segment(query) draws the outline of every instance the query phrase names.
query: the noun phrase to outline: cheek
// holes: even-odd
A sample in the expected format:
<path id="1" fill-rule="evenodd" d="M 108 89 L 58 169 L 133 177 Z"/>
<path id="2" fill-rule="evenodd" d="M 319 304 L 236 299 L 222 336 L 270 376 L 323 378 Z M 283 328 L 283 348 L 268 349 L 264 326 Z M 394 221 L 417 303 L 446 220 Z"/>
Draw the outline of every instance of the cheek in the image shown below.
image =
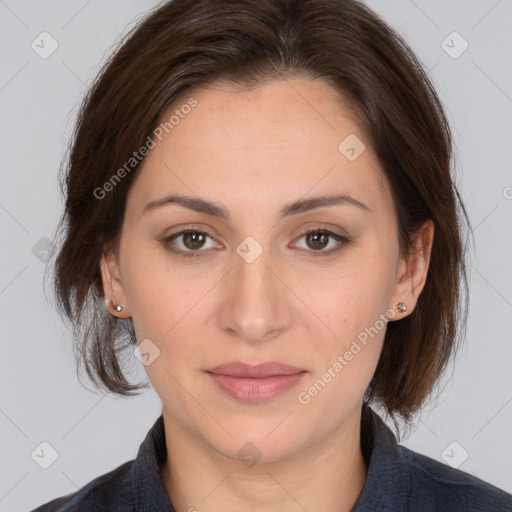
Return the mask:
<path id="1" fill-rule="evenodd" d="M 323 312 L 323 321 L 328 328 L 321 329 L 325 333 L 321 336 L 323 368 L 319 370 L 321 374 L 328 372 L 336 374 L 333 387 L 342 392 L 342 388 L 355 388 L 362 392 L 373 375 L 379 359 L 387 326 L 387 312 L 392 291 L 393 263 L 392 258 L 387 258 L 385 253 L 378 256 L 375 251 L 369 251 L 366 257 L 361 256 L 347 263 L 343 270 L 334 274 L 321 295 L 318 289 L 310 293 L 311 300 L 317 299 L 312 309 Z M 325 375 L 325 380 L 329 380 L 329 375 Z"/>
<path id="2" fill-rule="evenodd" d="M 393 289 L 393 261 L 385 255 L 378 256 L 372 252 L 367 255 L 354 253 L 354 257 L 346 260 L 343 265 L 333 270 L 331 274 L 315 285 L 313 281 L 309 282 L 309 290 L 304 287 L 303 292 L 307 294 L 316 311 L 322 311 L 326 323 L 332 330 L 337 339 L 343 339 L 352 338 L 367 327 L 372 326 L 389 307 L 389 302 Z"/>
<path id="3" fill-rule="evenodd" d="M 169 328 L 172 321 L 172 312 L 175 308 L 174 307 L 172 294 L 169 293 L 169 288 L 165 286 L 162 279 L 157 279 L 155 269 L 143 263 L 139 265 L 136 262 L 127 269 L 128 281 L 125 287 L 128 301 L 130 305 L 130 310 L 137 332 L 138 338 L 160 338 L 162 332 Z"/>
<path id="4" fill-rule="evenodd" d="M 387 326 L 385 315 L 386 308 L 378 308 L 378 301 L 372 302 L 368 297 L 354 289 L 354 294 L 347 298 L 345 294 L 338 295 L 335 303 L 337 307 L 329 312 L 326 322 L 334 332 L 325 334 L 318 340 L 319 344 L 315 356 L 316 361 L 315 371 L 300 390 L 303 394 L 296 396 L 301 404 L 311 404 L 309 411 L 316 410 L 321 417 L 331 417 L 331 422 L 336 422 L 345 411 L 350 410 L 360 401 L 372 378 L 379 360 Z M 334 408 L 338 412 L 333 415 Z"/>
<path id="5" fill-rule="evenodd" d="M 132 259 L 126 270 L 129 277 L 127 293 L 135 330 L 139 343 L 148 338 L 156 346 L 160 354 L 154 365 L 145 367 L 148 374 L 158 390 L 158 381 L 168 381 L 171 377 L 165 370 L 177 376 L 182 374 L 184 369 L 193 370 L 202 366 L 200 362 L 208 348 L 204 342 L 208 319 L 211 318 L 212 281 L 206 276 L 187 276 L 173 268 L 168 262 L 155 257 L 155 250 L 152 257 L 151 253 L 140 259 Z M 164 382 L 164 386 L 169 386 L 169 382 Z"/>
<path id="6" fill-rule="evenodd" d="M 124 286 L 139 341 L 145 338 L 164 340 L 164 336 L 179 320 L 186 312 L 186 306 L 194 286 L 192 282 L 185 283 L 180 275 L 173 268 L 165 252 L 156 242 L 149 240 L 145 243 L 140 241 L 146 239 L 148 234 L 126 233 L 125 240 L 123 266 Z"/>

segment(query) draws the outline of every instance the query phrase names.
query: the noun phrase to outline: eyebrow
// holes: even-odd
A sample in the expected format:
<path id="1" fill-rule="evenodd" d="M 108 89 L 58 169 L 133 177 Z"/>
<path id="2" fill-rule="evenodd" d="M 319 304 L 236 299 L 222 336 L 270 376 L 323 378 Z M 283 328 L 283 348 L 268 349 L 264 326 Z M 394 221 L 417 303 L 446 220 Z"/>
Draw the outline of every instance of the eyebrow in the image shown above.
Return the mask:
<path id="1" fill-rule="evenodd" d="M 214 202 L 202 198 L 173 194 L 150 202 L 144 208 L 142 214 L 162 207 L 171 204 L 176 204 L 194 211 L 212 216 L 229 221 L 231 219 L 229 210 Z M 279 214 L 281 218 L 288 216 L 310 211 L 318 208 L 339 205 L 350 205 L 371 212 L 370 208 L 353 197 L 346 195 L 332 195 L 328 196 L 319 196 L 295 201 L 285 206 L 280 210 Z"/>

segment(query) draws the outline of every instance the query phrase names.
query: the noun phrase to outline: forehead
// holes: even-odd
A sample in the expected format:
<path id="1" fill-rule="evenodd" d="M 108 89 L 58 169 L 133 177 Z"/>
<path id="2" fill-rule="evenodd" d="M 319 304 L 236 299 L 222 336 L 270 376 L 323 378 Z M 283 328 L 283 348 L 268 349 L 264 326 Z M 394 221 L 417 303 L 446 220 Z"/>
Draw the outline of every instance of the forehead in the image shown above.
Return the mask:
<path id="1" fill-rule="evenodd" d="M 173 121 L 146 157 L 130 190 L 128 202 L 140 212 L 148 202 L 171 192 L 177 192 L 204 197 L 243 208 L 251 198 L 257 198 L 259 206 L 268 208 L 306 196 L 337 192 L 351 194 L 368 203 L 385 207 L 390 199 L 378 162 L 350 107 L 332 87 L 322 80 L 294 79 L 283 81 L 272 81 L 251 89 L 242 89 L 229 84 L 217 83 L 206 88 L 189 91 L 162 116 L 161 126 L 174 115 Z M 347 144 L 355 148 L 357 158 L 347 158 Z M 192 99 L 197 103 L 193 108 L 181 108 Z"/>

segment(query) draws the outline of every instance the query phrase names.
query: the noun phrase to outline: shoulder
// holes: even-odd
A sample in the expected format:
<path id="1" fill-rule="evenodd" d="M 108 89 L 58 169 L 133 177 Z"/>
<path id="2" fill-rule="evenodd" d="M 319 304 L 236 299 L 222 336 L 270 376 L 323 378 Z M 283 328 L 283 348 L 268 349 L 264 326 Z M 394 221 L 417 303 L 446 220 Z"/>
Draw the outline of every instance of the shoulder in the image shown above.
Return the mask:
<path id="1" fill-rule="evenodd" d="M 429 512 L 512 512 L 512 495 L 480 479 L 461 470 L 449 466 L 397 443 L 396 436 L 378 414 L 369 407 L 364 407 L 361 426 L 361 434 L 363 454 L 368 463 L 367 480 L 353 512 L 396 512 L 400 511 Z"/>
<path id="2" fill-rule="evenodd" d="M 124 463 L 111 471 L 95 478 L 78 490 L 74 492 L 54 499 L 36 508 L 31 512 L 79 512 L 83 511 L 92 512 L 104 512 L 106 511 L 113 512 L 129 510 L 132 502 L 131 491 L 131 468 L 133 464 L 133 460 Z"/>
<path id="3" fill-rule="evenodd" d="M 512 495 L 476 477 L 461 470 L 454 468 L 402 446 L 397 446 L 398 450 L 407 462 L 410 470 L 410 483 L 409 506 L 411 510 L 451 511 L 450 512 L 470 510 L 474 512 L 485 511 L 512 511 Z"/>

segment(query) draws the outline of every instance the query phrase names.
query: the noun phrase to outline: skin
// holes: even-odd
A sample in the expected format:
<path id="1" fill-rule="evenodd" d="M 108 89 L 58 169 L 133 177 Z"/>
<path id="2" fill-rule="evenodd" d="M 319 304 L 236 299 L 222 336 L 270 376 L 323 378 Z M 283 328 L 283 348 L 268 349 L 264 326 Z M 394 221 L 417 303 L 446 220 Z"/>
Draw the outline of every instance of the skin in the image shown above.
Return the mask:
<path id="1" fill-rule="evenodd" d="M 364 487 L 367 471 L 360 447 L 361 404 L 381 353 L 385 327 L 306 405 L 299 402 L 297 395 L 315 383 L 351 345 L 352 341 L 398 301 L 406 301 L 408 311 L 388 318 L 395 322 L 412 312 L 425 283 L 433 236 L 433 223 L 427 220 L 416 241 L 419 250 L 402 259 L 399 252 L 395 211 L 386 181 L 382 178 L 378 161 L 355 118 L 333 88 L 322 80 L 296 79 L 268 82 L 252 90 L 240 90 L 222 83 L 189 93 L 199 104 L 148 153 L 129 191 L 118 254 L 108 253 L 102 261 L 102 275 L 108 309 L 120 318 L 132 317 L 139 343 L 147 337 L 161 352 L 145 369 L 162 402 L 168 457 L 162 469 L 162 479 L 176 511 L 350 511 Z M 253 364 L 274 360 L 308 370 L 299 385 L 266 402 L 248 404 L 232 398 L 219 389 L 204 370 L 235 360 Z M 173 204 L 142 213 L 146 204 L 171 193 L 196 196 L 222 204 L 231 214 L 229 222 Z M 368 206 L 371 212 L 348 204 L 324 207 L 280 219 L 278 212 L 286 204 L 303 198 L 344 192 Z M 171 253 L 158 239 L 191 227 L 210 234 L 201 243 L 180 235 L 173 247 L 200 255 L 188 258 Z M 349 134 L 355 134 L 367 147 L 355 161 L 348 160 L 337 147 Z M 328 229 L 353 241 L 345 246 L 332 238 L 319 242 L 301 233 L 307 227 Z M 238 255 L 235 249 L 250 235 L 264 250 L 251 264 Z M 258 463 L 249 468 L 236 453 L 250 441 L 262 454 Z M 338 246 L 340 250 L 327 256 L 307 257 Z M 123 312 L 116 312 L 111 303 L 123 305 Z"/>

